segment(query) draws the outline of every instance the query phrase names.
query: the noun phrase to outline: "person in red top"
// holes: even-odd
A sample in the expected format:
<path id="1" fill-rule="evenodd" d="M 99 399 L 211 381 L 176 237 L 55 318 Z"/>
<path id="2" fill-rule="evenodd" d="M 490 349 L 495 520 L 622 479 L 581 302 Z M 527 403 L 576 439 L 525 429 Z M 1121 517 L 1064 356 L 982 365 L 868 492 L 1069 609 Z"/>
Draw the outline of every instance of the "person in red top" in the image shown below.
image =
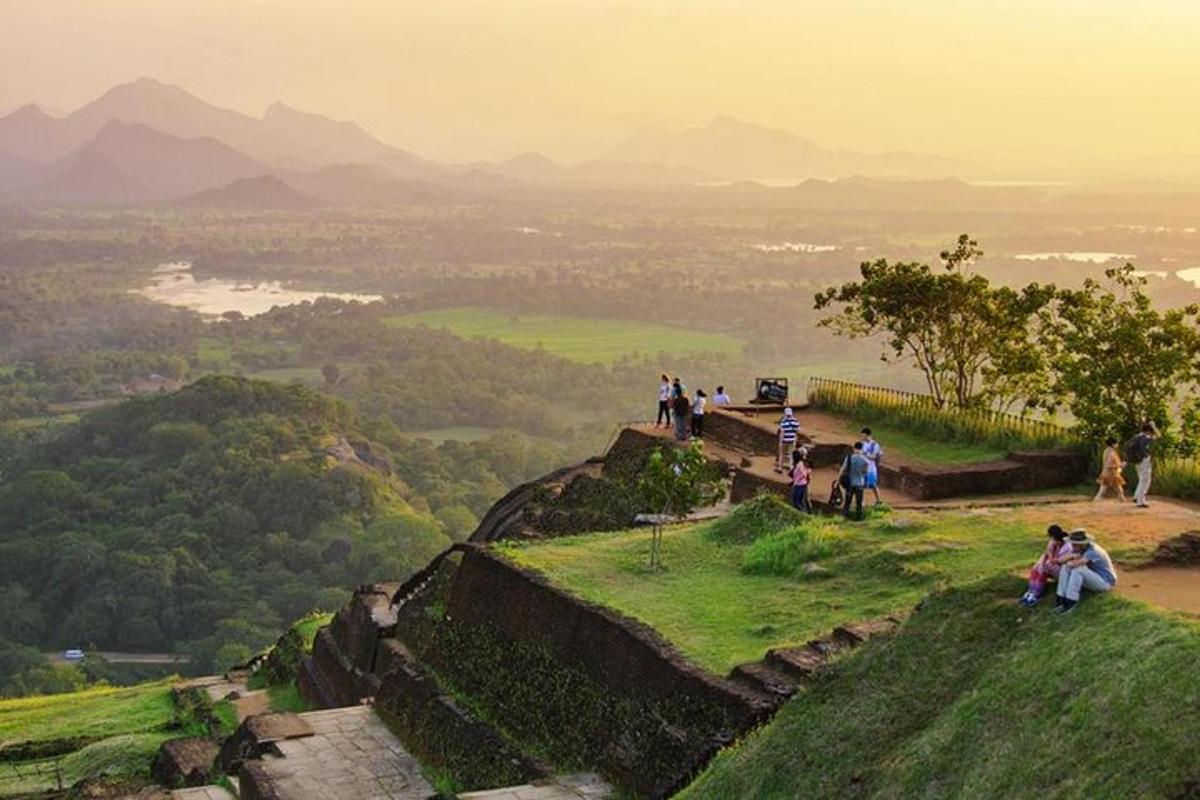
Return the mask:
<path id="1" fill-rule="evenodd" d="M 808 494 L 812 471 L 807 459 L 807 449 L 799 448 L 792 452 L 792 465 L 789 475 L 791 482 L 791 501 L 793 506 L 799 510 L 808 513 L 812 512 Z"/>

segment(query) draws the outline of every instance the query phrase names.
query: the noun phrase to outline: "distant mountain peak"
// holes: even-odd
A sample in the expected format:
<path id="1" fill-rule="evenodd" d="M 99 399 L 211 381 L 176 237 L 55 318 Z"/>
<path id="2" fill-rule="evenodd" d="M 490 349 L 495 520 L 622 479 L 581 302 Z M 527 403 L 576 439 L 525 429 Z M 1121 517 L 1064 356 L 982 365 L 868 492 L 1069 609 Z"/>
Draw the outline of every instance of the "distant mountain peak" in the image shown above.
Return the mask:
<path id="1" fill-rule="evenodd" d="M 53 120 L 55 118 L 48 114 L 38 105 L 34 103 L 28 103 L 14 110 L 2 119 L 17 121 L 20 120 Z"/>

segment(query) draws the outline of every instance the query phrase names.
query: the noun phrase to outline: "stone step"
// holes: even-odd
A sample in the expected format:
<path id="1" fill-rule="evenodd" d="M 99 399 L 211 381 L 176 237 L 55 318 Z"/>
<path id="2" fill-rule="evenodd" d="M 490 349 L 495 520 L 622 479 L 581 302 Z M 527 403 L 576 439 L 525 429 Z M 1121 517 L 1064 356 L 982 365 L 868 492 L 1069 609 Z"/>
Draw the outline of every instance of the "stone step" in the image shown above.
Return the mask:
<path id="1" fill-rule="evenodd" d="M 900 624 L 897 619 L 889 617 L 879 619 L 867 620 L 844 624 L 834 629 L 832 638 L 847 647 L 856 647 L 874 636 L 893 631 Z"/>
<path id="2" fill-rule="evenodd" d="M 765 661 L 770 667 L 789 676 L 800 683 L 809 680 L 825 665 L 827 657 L 814 649 L 806 646 L 802 647 L 774 649 L 768 651 Z"/>
<path id="3" fill-rule="evenodd" d="M 764 694 L 781 702 L 792 696 L 798 690 L 799 682 L 790 676 L 769 666 L 761 661 L 736 666 L 731 673 L 732 680 Z"/>

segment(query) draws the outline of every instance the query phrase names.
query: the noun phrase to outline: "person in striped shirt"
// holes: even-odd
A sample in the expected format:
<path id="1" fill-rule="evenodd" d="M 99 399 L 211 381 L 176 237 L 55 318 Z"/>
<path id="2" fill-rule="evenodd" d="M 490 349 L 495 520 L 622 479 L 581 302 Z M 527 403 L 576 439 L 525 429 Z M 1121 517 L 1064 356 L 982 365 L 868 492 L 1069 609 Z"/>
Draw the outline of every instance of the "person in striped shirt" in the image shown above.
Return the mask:
<path id="1" fill-rule="evenodd" d="M 777 464 L 775 470 L 778 474 L 786 472 L 791 465 L 791 453 L 797 442 L 800 424 L 791 407 L 785 407 L 784 414 L 778 424 L 778 451 Z"/>

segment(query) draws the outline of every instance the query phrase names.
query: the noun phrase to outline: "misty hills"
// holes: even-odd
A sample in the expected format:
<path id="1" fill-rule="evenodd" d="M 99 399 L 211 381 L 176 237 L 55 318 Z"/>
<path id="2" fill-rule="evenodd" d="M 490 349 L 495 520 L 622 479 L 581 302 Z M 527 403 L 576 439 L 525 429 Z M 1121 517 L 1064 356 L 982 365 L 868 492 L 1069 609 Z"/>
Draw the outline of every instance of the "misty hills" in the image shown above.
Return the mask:
<path id="1" fill-rule="evenodd" d="M 436 167 L 406 151 L 382 143 L 355 124 L 297 111 L 279 103 L 273 104 L 260 119 L 209 104 L 181 88 L 146 78 L 114 87 L 95 100 L 61 119 L 46 114 L 35 106 L 25 106 L 0 120 L 0 152 L 14 157 L 45 162 L 63 158 L 93 138 L 111 121 L 146 125 L 162 133 L 183 138 L 212 137 L 254 159 L 277 168 L 300 169 L 350 162 L 376 163 L 409 176 L 427 176 L 438 172 Z"/>
<path id="2" fill-rule="evenodd" d="M 172 205 L 181 208 L 246 211 L 263 210 L 305 211 L 323 205 L 322 201 L 298 191 L 274 175 L 267 174 L 246 178 L 240 178 L 220 188 L 208 189 L 176 200 Z"/>
<path id="3" fill-rule="evenodd" d="M 859 175 L 896 178 L 943 178 L 978 172 L 971 164 L 951 159 L 902 153 L 872 154 L 828 150 L 785 130 L 756 125 L 720 114 L 705 127 L 682 130 L 641 129 L 605 155 L 606 160 L 634 163 L 646 163 L 699 170 L 724 179 L 840 177 Z"/>
<path id="4" fill-rule="evenodd" d="M 307 208 L 319 205 L 384 205 L 473 202 L 485 197 L 556 188 L 683 186 L 745 178 L 802 176 L 946 177 L 964 166 L 948 160 L 902 154 L 869 155 L 826 150 L 795 135 L 721 116 L 705 127 L 682 131 L 641 130 L 602 157 L 574 165 L 560 165 L 534 152 L 503 161 L 453 165 L 436 164 L 376 139 L 353 122 L 341 122 L 274 102 L 260 118 L 212 105 L 178 87 L 145 78 L 116 86 L 72 113 L 55 117 L 29 105 L 0 118 L 0 203 L 137 206 L 210 204 L 214 208 Z"/>

